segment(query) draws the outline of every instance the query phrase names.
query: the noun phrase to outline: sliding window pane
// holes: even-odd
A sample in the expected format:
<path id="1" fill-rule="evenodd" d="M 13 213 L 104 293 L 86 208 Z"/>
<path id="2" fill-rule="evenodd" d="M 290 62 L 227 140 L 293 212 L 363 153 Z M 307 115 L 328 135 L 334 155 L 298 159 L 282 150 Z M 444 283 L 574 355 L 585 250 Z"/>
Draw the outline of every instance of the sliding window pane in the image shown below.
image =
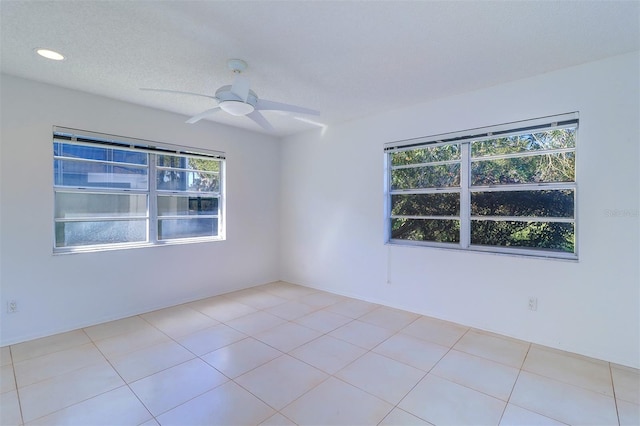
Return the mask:
<path id="1" fill-rule="evenodd" d="M 218 215 L 218 209 L 219 199 L 215 197 L 202 197 L 180 196 L 158 196 L 157 202 L 158 206 L 158 216 L 196 215 Z"/>
<path id="2" fill-rule="evenodd" d="M 214 172 L 220 172 L 220 166 L 221 162 L 220 160 L 216 160 L 200 158 L 189 157 L 187 160 L 187 168 L 194 170 Z"/>
<path id="3" fill-rule="evenodd" d="M 392 201 L 391 215 L 410 216 L 459 216 L 460 212 L 460 193 L 437 193 L 435 194 L 392 195 Z"/>
<path id="4" fill-rule="evenodd" d="M 147 213 L 147 194 L 106 194 L 71 192 L 56 192 L 55 197 L 55 218 L 60 219 L 102 217 L 146 217 Z"/>
<path id="5" fill-rule="evenodd" d="M 80 161 L 55 159 L 54 164 L 54 182 L 56 186 L 60 186 L 92 188 L 131 189 L 146 190 L 148 186 L 147 167 L 141 167 L 118 165 L 111 163 L 88 162 Z"/>
<path id="6" fill-rule="evenodd" d="M 458 187 L 460 184 L 460 163 L 433 166 L 404 168 L 400 169 L 395 169 L 391 171 L 391 189 L 394 190 L 443 187 Z"/>
<path id="7" fill-rule="evenodd" d="M 178 168 L 182 169 L 186 169 L 187 165 L 187 161 L 186 157 L 182 156 L 164 155 L 157 155 L 156 159 L 156 163 L 158 167 Z"/>
<path id="8" fill-rule="evenodd" d="M 544 249 L 563 252 L 573 253 L 575 245 L 574 223 L 544 222 L 493 221 L 488 220 L 484 221 L 471 220 L 471 244 L 476 245 L 510 247 L 522 247 L 538 249 Z"/>
<path id="9" fill-rule="evenodd" d="M 559 149 L 575 148 L 576 134 L 576 128 L 568 128 L 566 129 L 558 129 L 535 133 L 515 135 L 508 137 L 471 142 L 471 158 L 536 151 Z"/>
<path id="10" fill-rule="evenodd" d="M 56 243 L 56 247 L 72 247 L 105 244 L 143 242 L 147 241 L 147 220 L 119 220 L 116 221 L 57 222 L 55 225 Z"/>
<path id="11" fill-rule="evenodd" d="M 171 191 L 183 191 L 206 192 L 220 192 L 220 181 L 218 173 L 198 172 L 191 172 L 176 170 L 159 170 L 157 173 L 157 186 L 158 190 Z"/>
<path id="12" fill-rule="evenodd" d="M 574 218 L 574 190 L 537 190 L 535 191 L 508 191 L 486 192 L 471 192 L 471 214 L 477 216 L 520 216 L 543 217 Z"/>
<path id="13" fill-rule="evenodd" d="M 460 144 L 453 144 L 434 147 L 428 147 L 410 150 L 391 153 L 391 166 L 397 166 L 415 164 L 457 160 L 461 159 Z"/>
<path id="14" fill-rule="evenodd" d="M 415 241 L 425 241 L 436 242 L 457 243 L 460 241 L 460 220 L 436 219 L 417 219 L 391 218 L 391 239 L 397 239 Z"/>
<path id="15" fill-rule="evenodd" d="M 54 142 L 54 156 L 58 157 L 75 158 L 100 161 L 144 165 L 148 165 L 148 154 L 143 152 L 128 150 L 124 150 L 105 147 L 81 145 L 77 145 L 72 143 Z"/>
<path id="16" fill-rule="evenodd" d="M 473 161 L 471 165 L 471 185 L 492 185 L 561 182 L 573 182 L 575 178 L 575 156 L 573 152 L 561 153 L 481 161 Z"/>
<path id="17" fill-rule="evenodd" d="M 219 173 L 194 172 L 190 172 L 189 175 L 190 179 L 188 183 L 188 191 L 209 192 L 220 192 L 220 184 Z"/>
<path id="18" fill-rule="evenodd" d="M 158 239 L 163 240 L 198 237 L 217 236 L 218 234 L 218 218 L 198 218 L 196 219 L 162 219 L 158 221 Z"/>
<path id="19" fill-rule="evenodd" d="M 219 172 L 221 160 L 201 158 L 169 155 L 157 155 L 157 163 L 158 167 L 167 168 L 173 168 L 193 170 L 213 172 Z"/>

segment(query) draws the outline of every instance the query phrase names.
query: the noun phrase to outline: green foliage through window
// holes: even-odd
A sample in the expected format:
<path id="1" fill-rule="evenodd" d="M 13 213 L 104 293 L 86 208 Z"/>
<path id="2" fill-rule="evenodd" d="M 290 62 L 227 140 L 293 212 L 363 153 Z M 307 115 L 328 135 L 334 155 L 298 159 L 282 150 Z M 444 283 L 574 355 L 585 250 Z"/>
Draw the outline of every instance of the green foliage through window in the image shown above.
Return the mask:
<path id="1" fill-rule="evenodd" d="M 392 238 L 399 239 L 417 241 L 429 241 L 449 243 L 455 243 L 459 242 L 460 234 L 460 224 L 458 220 L 444 220 L 414 219 L 398 218 L 392 220 Z"/>
<path id="2" fill-rule="evenodd" d="M 577 130 L 577 117 L 558 125 L 536 126 L 536 131 L 503 131 L 494 138 L 489 132 L 483 137 L 457 138 L 449 143 L 441 137 L 432 145 L 426 143 L 409 147 L 387 147 L 389 239 L 395 242 L 406 241 L 425 243 L 451 244 L 455 247 L 471 249 L 527 249 L 527 253 L 575 254 L 575 212 L 576 208 L 575 157 Z"/>

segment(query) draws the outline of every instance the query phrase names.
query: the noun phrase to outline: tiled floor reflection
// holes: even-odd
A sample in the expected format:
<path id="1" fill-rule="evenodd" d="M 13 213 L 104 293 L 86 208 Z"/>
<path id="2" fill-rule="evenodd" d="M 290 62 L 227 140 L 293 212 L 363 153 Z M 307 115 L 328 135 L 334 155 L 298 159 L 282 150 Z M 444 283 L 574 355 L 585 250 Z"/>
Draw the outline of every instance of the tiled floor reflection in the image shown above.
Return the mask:
<path id="1" fill-rule="evenodd" d="M 278 282 L 41 339 L 0 348 L 0 425 L 146 425 L 595 425 L 640 425 L 640 375 L 638 370 L 524 342 L 411 313 L 282 282 Z"/>

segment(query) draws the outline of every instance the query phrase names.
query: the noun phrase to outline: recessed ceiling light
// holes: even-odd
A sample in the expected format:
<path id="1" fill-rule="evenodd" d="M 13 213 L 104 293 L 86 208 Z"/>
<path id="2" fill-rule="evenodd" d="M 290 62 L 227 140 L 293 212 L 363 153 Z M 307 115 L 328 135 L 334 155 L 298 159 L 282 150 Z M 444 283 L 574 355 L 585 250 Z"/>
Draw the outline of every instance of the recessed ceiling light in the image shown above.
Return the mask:
<path id="1" fill-rule="evenodd" d="M 36 53 L 45 58 L 58 61 L 64 60 L 65 58 L 63 55 L 55 51 L 47 49 L 40 48 L 36 48 L 38 49 L 35 49 Z"/>

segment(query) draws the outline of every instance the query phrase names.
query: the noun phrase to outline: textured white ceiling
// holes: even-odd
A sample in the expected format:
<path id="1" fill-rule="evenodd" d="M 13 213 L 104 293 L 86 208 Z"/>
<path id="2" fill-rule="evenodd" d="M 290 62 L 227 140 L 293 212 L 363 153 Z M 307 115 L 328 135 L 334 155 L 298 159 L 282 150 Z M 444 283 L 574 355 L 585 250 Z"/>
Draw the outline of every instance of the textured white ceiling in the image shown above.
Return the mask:
<path id="1" fill-rule="evenodd" d="M 251 81 L 252 88 L 261 98 L 299 105 L 323 111 L 320 117 L 306 117 L 329 125 L 376 113 L 505 82 L 640 49 L 640 1 L 484 1 L 468 2 L 444 1 L 116 1 L 0 1 L 0 60 L 1 72 L 191 116 L 214 106 L 213 101 L 197 97 L 140 91 L 141 86 L 213 94 L 218 87 L 232 82 L 233 76 L 225 65 L 228 58 L 242 58 L 250 65 L 245 74 Z M 281 136 L 315 127 L 277 112 L 264 112 Z M 210 120 L 258 131 L 263 131 L 247 118 L 217 113 Z M 67 55 L 64 62 L 47 61 L 34 54 L 35 47 L 49 47 Z"/>

